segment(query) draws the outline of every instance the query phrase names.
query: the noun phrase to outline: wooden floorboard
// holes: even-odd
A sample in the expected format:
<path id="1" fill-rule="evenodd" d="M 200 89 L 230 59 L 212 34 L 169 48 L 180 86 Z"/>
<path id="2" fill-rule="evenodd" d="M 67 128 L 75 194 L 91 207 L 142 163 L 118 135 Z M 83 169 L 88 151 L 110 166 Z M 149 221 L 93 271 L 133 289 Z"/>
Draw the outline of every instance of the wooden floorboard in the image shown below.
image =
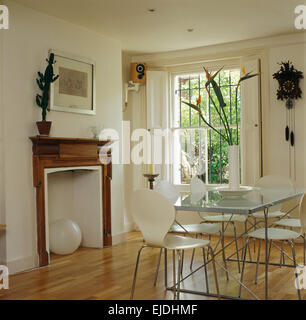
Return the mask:
<path id="1" fill-rule="evenodd" d="M 50 266 L 28 272 L 10 276 L 9 283 L 9 290 L 0 290 L 0 299 L 44 299 L 88 299 L 121 300 L 129 299 L 132 280 L 138 248 L 143 244 L 141 234 L 137 232 L 129 232 L 127 236 L 127 242 L 111 248 L 97 249 L 81 248 L 71 255 L 67 256 L 52 255 Z M 145 248 L 141 257 L 135 293 L 135 299 L 158 300 L 173 299 L 173 293 L 164 289 L 164 263 L 161 264 L 157 285 L 153 287 L 155 269 L 157 264 L 159 249 Z M 270 299 L 282 299 L 293 300 L 297 299 L 297 292 L 294 285 L 294 268 L 271 266 L 269 270 L 269 277 Z M 255 273 L 255 264 L 246 264 L 245 283 L 259 298 L 264 299 L 264 265 L 259 267 L 258 285 L 254 285 Z M 224 271 L 217 267 L 220 289 L 224 295 L 237 295 L 239 286 L 232 278 L 227 282 Z M 197 290 L 205 290 L 204 273 L 202 269 L 183 282 L 182 288 Z M 210 297 L 187 294 L 182 294 L 181 298 L 186 300 L 193 299 L 200 300 L 215 299 Z M 184 275 L 188 275 L 191 252 L 185 253 Z M 172 256 L 169 252 L 168 267 L 168 276 L 169 286 L 172 282 Z M 212 267 L 209 265 L 208 269 L 209 275 L 209 286 L 211 291 L 215 291 Z M 239 277 L 236 262 L 229 262 L 229 269 L 235 276 Z M 200 266 L 203 261 L 200 250 L 196 254 L 194 268 Z M 300 243 L 296 247 L 298 260 L 301 264 L 303 247 Z M 279 252 L 274 248 L 271 254 L 271 261 L 279 262 Z M 234 252 L 234 245 L 225 251 L 228 255 Z M 250 298 L 252 297 L 243 289 L 243 297 Z M 302 290 L 302 298 L 306 299 L 306 290 Z M 257 257 L 252 245 L 252 257 Z M 216 259 L 222 264 L 221 254 Z M 260 259 L 264 259 L 264 249 Z M 211 241 L 216 244 L 217 237 Z M 285 248 L 289 253 L 289 246 Z M 228 237 L 227 241 L 233 240 Z"/>

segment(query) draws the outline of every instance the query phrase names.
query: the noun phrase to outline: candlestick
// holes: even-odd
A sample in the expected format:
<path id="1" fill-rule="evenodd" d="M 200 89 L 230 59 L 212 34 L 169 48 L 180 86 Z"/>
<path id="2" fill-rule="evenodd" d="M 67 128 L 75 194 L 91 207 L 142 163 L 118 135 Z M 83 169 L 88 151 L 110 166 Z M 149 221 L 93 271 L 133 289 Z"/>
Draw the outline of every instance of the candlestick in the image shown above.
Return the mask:
<path id="1" fill-rule="evenodd" d="M 145 176 L 148 180 L 150 189 L 153 190 L 153 184 L 155 180 L 155 178 L 159 176 L 159 174 L 144 174 L 144 178 Z"/>

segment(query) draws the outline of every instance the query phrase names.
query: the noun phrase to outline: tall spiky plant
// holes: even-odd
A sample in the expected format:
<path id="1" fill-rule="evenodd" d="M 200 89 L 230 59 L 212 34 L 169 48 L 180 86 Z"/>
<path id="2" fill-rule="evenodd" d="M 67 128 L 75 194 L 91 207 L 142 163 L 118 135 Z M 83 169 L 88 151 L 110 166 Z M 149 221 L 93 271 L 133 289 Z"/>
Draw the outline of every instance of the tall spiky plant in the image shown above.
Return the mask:
<path id="1" fill-rule="evenodd" d="M 211 75 L 208 70 L 204 66 L 204 70 L 206 74 L 207 81 L 205 84 L 205 88 L 212 103 L 216 111 L 220 118 L 225 130 L 225 135 L 212 126 L 204 117 L 200 106 L 201 102 L 201 98 L 200 94 L 196 104 L 193 104 L 189 102 L 183 101 L 182 102 L 198 112 L 201 118 L 205 124 L 217 133 L 230 145 L 234 145 L 232 134 L 227 116 L 225 111 L 226 105 L 219 85 L 214 80 L 219 73 L 223 68 L 223 67 L 218 70 L 215 74 Z M 239 80 L 236 86 L 235 91 L 235 105 L 236 119 L 237 133 L 238 131 L 238 94 L 240 85 L 242 81 L 252 78 L 259 75 L 259 73 L 252 74 L 251 72 L 246 73 L 244 66 L 242 69 L 242 75 Z M 219 107 L 217 106 L 216 102 L 212 97 L 209 88 L 210 84 L 213 89 L 219 103 Z M 236 144 L 238 145 L 238 134 Z"/>
<path id="2" fill-rule="evenodd" d="M 42 91 L 42 95 L 38 94 L 36 96 L 36 103 L 42 110 L 42 121 L 46 121 L 46 114 L 48 109 L 49 99 L 50 85 L 59 78 L 59 75 L 54 76 L 53 69 L 53 64 L 57 62 L 55 61 L 54 60 L 54 54 L 50 53 L 49 59 L 45 59 L 48 63 L 48 67 L 47 65 L 44 75 L 40 72 L 38 72 L 39 79 L 38 77 L 36 80 L 38 86 Z"/>

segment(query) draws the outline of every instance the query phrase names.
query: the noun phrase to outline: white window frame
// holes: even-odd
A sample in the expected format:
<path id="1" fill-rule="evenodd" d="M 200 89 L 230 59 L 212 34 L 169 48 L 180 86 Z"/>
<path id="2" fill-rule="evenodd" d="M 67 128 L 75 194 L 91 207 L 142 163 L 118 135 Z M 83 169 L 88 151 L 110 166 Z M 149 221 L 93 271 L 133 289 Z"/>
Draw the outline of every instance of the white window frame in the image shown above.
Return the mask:
<path id="1" fill-rule="evenodd" d="M 175 130 L 182 129 L 179 127 L 175 127 L 173 124 L 175 113 L 175 92 L 174 94 L 175 86 L 175 77 L 179 75 L 185 75 L 198 74 L 202 72 L 204 73 L 203 66 L 207 67 L 208 69 L 213 71 L 218 70 L 222 67 L 226 70 L 231 69 L 240 69 L 241 66 L 240 59 L 237 59 L 214 62 L 204 63 L 194 65 L 190 65 L 171 68 L 170 75 L 170 84 L 169 91 L 170 89 L 169 100 L 170 98 L 169 109 L 170 107 L 169 113 L 170 117 L 169 122 L 170 129 L 173 134 Z M 174 184 L 180 192 L 190 192 L 190 184 Z M 169 169 L 169 174 L 171 182 L 174 183 L 174 178 L 173 165 L 171 165 Z M 208 184 L 207 187 L 212 188 L 218 186 L 220 184 Z M 240 122 L 239 128 L 241 129 L 241 123 Z M 240 154 L 243 154 L 242 149 Z M 240 149 L 242 146 L 240 143 Z M 240 134 L 242 133 L 240 129 Z"/>

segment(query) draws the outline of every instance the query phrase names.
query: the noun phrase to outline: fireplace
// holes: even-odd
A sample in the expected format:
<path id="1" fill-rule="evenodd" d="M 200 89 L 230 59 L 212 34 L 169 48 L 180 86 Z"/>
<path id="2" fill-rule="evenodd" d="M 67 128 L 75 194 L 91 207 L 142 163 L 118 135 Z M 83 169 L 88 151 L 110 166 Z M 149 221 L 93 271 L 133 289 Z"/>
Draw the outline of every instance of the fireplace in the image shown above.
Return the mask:
<path id="1" fill-rule="evenodd" d="M 30 138 L 33 144 L 33 180 L 36 191 L 37 233 L 37 247 L 39 259 L 39 266 L 49 265 L 49 243 L 48 228 L 49 222 L 58 218 L 69 218 L 79 224 L 83 234 L 82 246 L 100 248 L 112 245 L 111 226 L 111 188 L 112 166 L 110 161 L 107 165 L 101 163 L 99 157 L 100 150 L 103 157 L 111 158 L 110 150 L 104 146 L 111 141 L 101 141 L 93 139 L 58 138 L 37 136 Z M 68 199 L 67 203 L 63 205 L 67 208 L 61 208 L 58 203 L 59 199 L 65 199 L 56 186 L 64 192 L 66 189 Z M 89 215 L 94 221 L 89 222 Z"/>
<path id="2" fill-rule="evenodd" d="M 49 255 L 49 225 L 53 222 L 59 219 L 69 219 L 77 223 L 82 232 L 82 239 L 81 246 L 86 247 L 99 248 L 103 248 L 103 224 L 101 212 L 102 212 L 102 191 L 101 168 L 100 166 L 86 167 L 71 167 L 49 168 L 45 169 L 45 205 L 46 237 L 46 249 Z"/>

